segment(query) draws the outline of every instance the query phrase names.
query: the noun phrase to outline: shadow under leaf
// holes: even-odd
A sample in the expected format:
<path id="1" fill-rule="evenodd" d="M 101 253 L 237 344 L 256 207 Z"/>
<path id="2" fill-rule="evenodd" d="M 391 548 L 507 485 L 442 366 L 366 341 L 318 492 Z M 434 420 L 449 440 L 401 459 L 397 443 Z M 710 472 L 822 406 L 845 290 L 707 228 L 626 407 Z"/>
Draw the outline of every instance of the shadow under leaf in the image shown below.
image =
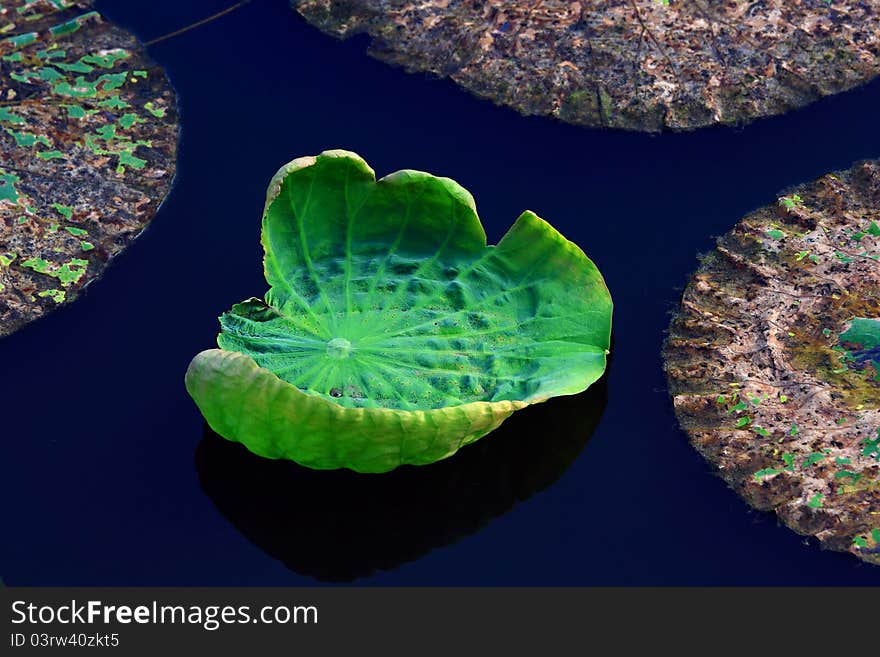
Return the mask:
<path id="1" fill-rule="evenodd" d="M 240 444 L 227 441 L 205 426 L 205 434 L 196 451 L 195 459 L 201 487 L 219 510 L 246 538 L 295 572 L 325 581 L 349 581 L 417 559 L 434 548 L 447 545 L 479 530 L 493 519 L 557 481 L 580 454 L 599 421 L 607 401 L 607 375 L 582 394 L 549 400 L 517 412 L 493 433 L 460 450 L 452 457 L 428 466 L 403 466 L 385 474 L 360 474 L 347 470 L 317 471 L 286 461 L 267 460 L 251 453 Z"/>

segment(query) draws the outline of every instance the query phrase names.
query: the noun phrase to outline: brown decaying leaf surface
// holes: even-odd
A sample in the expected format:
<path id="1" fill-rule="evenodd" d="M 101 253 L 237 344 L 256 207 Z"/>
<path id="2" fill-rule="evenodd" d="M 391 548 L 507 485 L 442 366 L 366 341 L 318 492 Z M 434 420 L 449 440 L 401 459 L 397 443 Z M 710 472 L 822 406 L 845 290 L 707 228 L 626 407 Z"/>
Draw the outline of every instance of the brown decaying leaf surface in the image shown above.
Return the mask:
<path id="1" fill-rule="evenodd" d="M 151 61 L 135 37 L 103 19 L 84 5 L 67 0 L 3 0 L 0 4 L 0 337 L 77 297 L 86 284 L 101 274 L 109 262 L 145 228 L 170 188 L 175 169 L 178 123 L 175 96 L 161 68 Z"/>
<path id="2" fill-rule="evenodd" d="M 658 0 L 292 0 L 296 8 L 310 23 L 339 38 L 365 32 L 372 37 L 371 54 L 412 71 L 427 71 L 450 78 L 477 95 L 512 107 L 525 114 L 552 115 L 571 123 L 639 130 L 690 129 L 717 123 L 739 124 L 802 106 L 820 97 L 849 89 L 880 75 L 880 0 L 853 2 L 814 0 L 671 0 L 667 6 Z"/>
<path id="3" fill-rule="evenodd" d="M 826 549 L 849 551 L 869 562 L 880 563 L 880 455 L 876 441 L 880 427 L 880 384 L 872 367 L 847 367 L 838 340 L 853 318 L 880 318 L 880 228 L 870 226 L 880 222 L 880 161 L 860 163 L 848 172 L 829 175 L 791 191 L 782 201 L 747 216 L 706 256 L 684 291 L 680 309 L 673 319 L 664 351 L 667 374 L 677 416 L 693 444 L 748 503 L 758 509 L 775 511 L 784 524 L 801 534 L 815 536 Z"/>

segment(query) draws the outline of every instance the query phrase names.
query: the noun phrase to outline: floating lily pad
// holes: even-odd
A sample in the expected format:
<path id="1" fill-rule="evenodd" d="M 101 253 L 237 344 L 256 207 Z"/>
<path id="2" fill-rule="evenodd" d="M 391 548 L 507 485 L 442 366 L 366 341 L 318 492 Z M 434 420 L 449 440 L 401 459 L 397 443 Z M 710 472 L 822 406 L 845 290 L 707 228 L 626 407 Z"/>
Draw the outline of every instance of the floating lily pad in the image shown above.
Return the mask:
<path id="1" fill-rule="evenodd" d="M 178 128 L 174 94 L 161 68 L 151 61 L 135 37 L 111 24 L 84 4 L 66 0 L 0 0 L 0 337 L 75 298 L 88 282 L 100 275 L 110 260 L 142 231 L 169 190 L 174 172 Z"/>
<path id="2" fill-rule="evenodd" d="M 685 290 L 680 310 L 673 319 L 665 348 L 666 368 L 678 418 L 695 446 L 750 505 L 775 512 L 787 526 L 802 534 L 816 537 L 825 548 L 850 552 L 867 561 L 880 564 L 880 382 L 877 350 L 880 338 L 880 164 L 873 160 L 790 191 L 773 204 L 744 218 L 704 260 Z"/>
<path id="3" fill-rule="evenodd" d="M 823 96 L 846 90 L 880 75 L 880 0 L 853 2 L 826 0 L 739 2 L 710 2 L 706 0 L 603 0 L 561 1 L 486 0 L 479 2 L 450 2 L 446 0 L 292 0 L 292 4 L 307 20 L 327 33 L 343 38 L 364 32 L 373 38 L 370 54 L 411 71 L 426 71 L 449 78 L 476 94 L 530 115 L 550 115 L 572 123 L 637 130 L 690 129 L 717 123 L 738 124 L 801 107 Z"/>
<path id="4" fill-rule="evenodd" d="M 187 388 L 212 428 L 223 437 L 244 443 L 253 453 L 272 458 L 288 458 L 311 467 L 383 472 L 402 464 L 426 464 L 444 458 L 496 428 L 515 410 L 551 397 L 582 392 L 603 374 L 609 345 L 612 301 L 600 273 L 584 253 L 531 211 L 523 214 L 496 247 L 488 246 L 471 195 L 452 180 L 406 169 L 378 180 L 367 164 L 354 153 L 330 150 L 316 157 L 300 158 L 281 168 L 269 186 L 262 228 L 266 278 L 271 287 L 264 300 L 250 298 L 222 316 L 218 348 L 196 355 L 186 375 Z"/>

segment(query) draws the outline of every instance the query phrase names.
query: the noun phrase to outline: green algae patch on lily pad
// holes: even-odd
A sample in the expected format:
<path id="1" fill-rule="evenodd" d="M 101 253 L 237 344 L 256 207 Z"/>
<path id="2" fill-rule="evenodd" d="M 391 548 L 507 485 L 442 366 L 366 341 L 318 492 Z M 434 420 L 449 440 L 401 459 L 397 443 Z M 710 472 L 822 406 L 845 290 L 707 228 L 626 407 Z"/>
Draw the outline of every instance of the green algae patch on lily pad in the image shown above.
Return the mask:
<path id="1" fill-rule="evenodd" d="M 186 373 L 186 386 L 212 430 L 264 457 L 290 459 L 312 468 L 383 472 L 404 464 L 427 464 L 443 459 L 498 427 L 514 411 L 549 398 L 584 391 L 604 373 L 610 341 L 612 302 L 600 272 L 582 250 L 533 213 L 525 211 L 496 246 L 489 246 L 471 195 L 454 181 L 413 170 L 398 171 L 377 181 L 371 168 L 355 153 L 329 150 L 316 157 L 299 158 L 281 168 L 269 185 L 262 223 L 265 277 L 271 287 L 264 299 L 247 299 L 220 317 L 219 348 L 197 354 Z"/>
<path id="2" fill-rule="evenodd" d="M 855 368 L 860 369 L 869 364 L 873 366 L 875 373 L 875 380 L 880 380 L 880 319 L 854 318 L 851 323 L 850 328 L 840 335 L 840 345 L 850 348 L 845 354 L 846 361 L 851 361 Z"/>

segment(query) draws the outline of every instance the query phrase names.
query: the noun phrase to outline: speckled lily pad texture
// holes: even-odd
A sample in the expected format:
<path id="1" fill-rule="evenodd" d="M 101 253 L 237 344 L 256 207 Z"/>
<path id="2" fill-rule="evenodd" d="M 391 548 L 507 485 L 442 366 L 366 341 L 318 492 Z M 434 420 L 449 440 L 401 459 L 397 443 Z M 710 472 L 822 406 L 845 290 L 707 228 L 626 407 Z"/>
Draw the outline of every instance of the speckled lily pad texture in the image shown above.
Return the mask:
<path id="1" fill-rule="evenodd" d="M 476 94 L 530 115 L 550 115 L 575 124 L 650 131 L 691 129 L 716 123 L 739 124 L 806 105 L 817 98 L 846 90 L 880 75 L 880 0 L 854 2 L 835 0 L 579 0 L 482 0 L 477 2 L 452 0 L 292 0 L 293 5 L 312 24 L 340 38 L 362 33 L 372 36 L 371 55 L 413 71 L 426 71 L 449 78 Z"/>
<path id="2" fill-rule="evenodd" d="M 170 189 L 175 168 L 178 127 L 175 96 L 162 70 L 151 61 L 135 37 L 110 23 L 84 5 L 70 0 L 0 0 L 0 337 L 76 298 L 86 284 L 101 274 L 109 261 L 143 230 Z"/>
<path id="3" fill-rule="evenodd" d="M 789 191 L 774 204 L 745 217 L 704 259 L 684 292 L 680 309 L 672 321 L 665 349 L 666 368 L 677 416 L 695 447 L 718 468 L 723 478 L 753 507 L 775 511 L 784 524 L 803 535 L 815 536 L 824 548 L 850 552 L 867 562 L 880 563 L 880 324 L 880 161 L 868 161 Z"/>

